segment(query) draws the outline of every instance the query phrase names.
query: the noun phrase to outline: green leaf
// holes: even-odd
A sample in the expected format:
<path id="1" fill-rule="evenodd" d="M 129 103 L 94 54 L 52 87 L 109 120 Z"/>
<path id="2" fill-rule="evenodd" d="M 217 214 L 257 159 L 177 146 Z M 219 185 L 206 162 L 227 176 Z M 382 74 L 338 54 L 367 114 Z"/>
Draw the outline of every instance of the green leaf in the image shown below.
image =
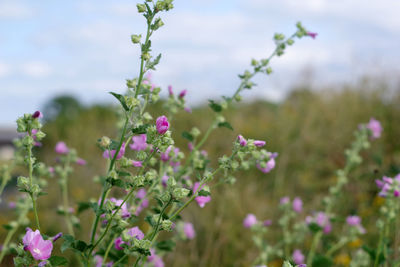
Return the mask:
<path id="1" fill-rule="evenodd" d="M 173 251 L 175 247 L 175 242 L 171 240 L 163 240 L 165 241 L 161 241 L 156 244 L 156 247 L 160 250 L 169 251 Z"/>
<path id="2" fill-rule="evenodd" d="M 308 228 L 314 233 L 318 232 L 319 231 L 323 229 L 317 224 L 313 222 L 309 224 L 308 223 Z"/>
<path id="3" fill-rule="evenodd" d="M 208 196 L 212 194 L 208 191 L 204 190 L 200 190 L 198 194 L 200 196 Z"/>
<path id="4" fill-rule="evenodd" d="M 218 127 L 223 127 L 227 128 L 231 130 L 233 130 L 233 128 L 230 123 L 225 121 L 226 122 L 220 122 L 218 125 Z"/>
<path id="5" fill-rule="evenodd" d="M 68 263 L 67 259 L 63 258 L 65 257 L 55 256 L 53 256 L 48 259 L 52 266 L 60 266 L 67 265 Z"/>
<path id="6" fill-rule="evenodd" d="M 147 128 L 151 125 L 149 124 L 144 124 L 132 129 L 132 131 L 131 129 L 132 133 L 137 134 L 145 134 L 147 132 Z"/>
<path id="7" fill-rule="evenodd" d="M 312 265 L 314 267 L 328 267 L 333 266 L 333 260 L 331 258 L 321 255 L 316 255 L 313 260 Z"/>
<path id="8" fill-rule="evenodd" d="M 84 252 L 89 247 L 84 241 L 80 240 L 75 240 L 75 238 L 73 236 L 69 235 L 64 235 L 61 237 L 65 240 L 64 241 L 61 247 L 61 252 L 63 252 L 68 249 L 71 249 L 76 250 L 80 252 Z"/>
<path id="9" fill-rule="evenodd" d="M 376 250 L 369 247 L 365 245 L 364 246 L 363 244 L 362 249 L 368 253 L 373 263 L 374 261 L 375 263 L 376 255 Z M 379 265 L 380 264 L 384 262 L 385 262 L 385 257 L 383 253 L 380 253 L 378 261 Z"/>
<path id="10" fill-rule="evenodd" d="M 126 188 L 126 184 L 123 180 L 119 179 L 114 179 L 110 177 L 106 179 L 107 182 L 113 186 L 116 186 L 122 188 Z"/>
<path id="11" fill-rule="evenodd" d="M 112 95 L 117 99 L 118 99 L 122 106 L 125 110 L 125 111 L 129 111 L 129 109 L 127 105 L 126 104 L 125 99 L 123 95 L 112 92 L 109 93 Z"/>
<path id="12" fill-rule="evenodd" d="M 3 227 L 4 228 L 8 231 L 12 229 L 13 227 L 12 226 L 8 224 L 4 224 Z"/>
<path id="13" fill-rule="evenodd" d="M 79 202 L 78 204 L 78 208 L 77 212 L 78 214 L 92 207 L 91 202 Z"/>
<path id="14" fill-rule="evenodd" d="M 214 101 L 213 100 L 209 100 L 209 107 L 215 112 L 221 112 L 222 110 L 222 106 Z"/>
<path id="15" fill-rule="evenodd" d="M 185 131 L 183 132 L 182 133 L 182 137 L 190 141 L 191 143 L 194 139 L 193 135 L 186 131 Z"/>
<path id="16" fill-rule="evenodd" d="M 160 54 L 152 61 L 148 61 L 146 64 L 146 69 L 150 69 L 155 70 L 155 66 L 159 64 L 161 58 L 161 54 Z"/>

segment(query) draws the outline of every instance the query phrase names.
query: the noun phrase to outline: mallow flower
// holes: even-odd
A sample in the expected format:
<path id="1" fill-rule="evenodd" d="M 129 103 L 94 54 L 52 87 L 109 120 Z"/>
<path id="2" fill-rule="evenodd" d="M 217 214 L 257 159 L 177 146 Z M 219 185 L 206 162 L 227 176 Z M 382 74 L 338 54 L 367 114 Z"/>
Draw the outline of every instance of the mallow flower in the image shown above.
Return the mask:
<path id="1" fill-rule="evenodd" d="M 377 120 L 373 118 L 372 117 L 366 127 L 372 132 L 372 139 L 378 139 L 380 137 L 383 130 L 383 129 L 380 122 Z"/>
<path id="2" fill-rule="evenodd" d="M 67 154 L 69 153 L 69 149 L 65 143 L 61 141 L 57 143 L 55 147 L 55 152 L 58 154 Z"/>
<path id="3" fill-rule="evenodd" d="M 159 134 L 164 134 L 168 131 L 169 127 L 169 123 L 167 117 L 163 115 L 163 116 L 158 117 L 156 121 L 156 128 Z"/>
<path id="4" fill-rule="evenodd" d="M 205 205 L 207 203 L 211 201 L 211 196 L 197 196 L 195 199 L 195 200 L 202 209 Z M 201 190 L 204 186 L 204 184 L 199 190 L 200 183 L 198 182 L 196 182 L 193 187 L 193 192 L 197 192 Z"/>
<path id="5" fill-rule="evenodd" d="M 253 226 L 253 225 L 257 223 L 257 219 L 255 215 L 253 214 L 248 214 L 243 221 L 243 225 L 245 228 L 249 228 Z"/>
<path id="6" fill-rule="evenodd" d="M 296 265 L 299 265 L 304 263 L 305 257 L 299 249 L 298 249 L 294 250 L 294 251 L 292 255 L 293 260 Z"/>
<path id="7" fill-rule="evenodd" d="M 187 239 L 192 239 L 194 238 L 196 234 L 192 223 L 186 222 L 185 224 L 184 222 L 183 230 L 185 235 Z"/>
<path id="8" fill-rule="evenodd" d="M 114 158 L 116 151 L 117 150 L 105 150 L 103 153 L 103 158 L 107 158 L 110 159 Z M 117 160 L 122 158 L 124 156 L 125 152 L 125 143 L 122 143 L 122 145 L 116 158 Z"/>
<path id="9" fill-rule="evenodd" d="M 147 135 L 145 134 L 140 134 L 142 135 L 133 136 L 132 139 L 132 144 L 130 144 L 130 148 L 133 150 L 137 151 L 141 151 L 146 149 L 148 145 L 146 142 L 147 142 Z"/>
<path id="10" fill-rule="evenodd" d="M 52 241 L 48 240 L 44 240 L 41 235 L 39 230 L 37 230 L 33 232 L 32 229 L 28 228 L 27 227 L 25 236 L 23 238 L 24 249 L 29 251 L 35 260 L 46 260 L 50 258 L 53 247 L 53 245 Z"/>
<path id="11" fill-rule="evenodd" d="M 302 210 L 303 203 L 301 199 L 298 197 L 296 197 L 293 201 L 293 202 L 292 206 L 294 211 L 298 213 L 300 213 Z"/>

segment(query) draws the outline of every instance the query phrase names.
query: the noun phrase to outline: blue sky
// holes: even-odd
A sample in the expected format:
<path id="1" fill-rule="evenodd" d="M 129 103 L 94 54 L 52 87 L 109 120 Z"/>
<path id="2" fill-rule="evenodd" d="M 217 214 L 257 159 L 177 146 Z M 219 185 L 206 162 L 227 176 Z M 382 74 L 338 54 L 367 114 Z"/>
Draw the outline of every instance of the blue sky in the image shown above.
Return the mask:
<path id="1" fill-rule="evenodd" d="M 315 86 L 353 81 L 365 73 L 398 73 L 400 38 L 400 2 L 396 0 L 347 1 L 343 0 L 282 0 L 278 1 L 266 0 L 174 0 L 175 9 L 163 15 L 165 26 L 155 33 L 153 40 L 153 52 L 164 54 L 157 72 L 153 75 L 155 83 L 165 87 L 170 84 L 177 90 L 188 89 L 188 100 L 193 104 L 224 94 L 229 95 L 238 85 L 237 75 L 247 67 L 251 58 L 261 58 L 270 54 L 274 47 L 272 37 L 275 32 L 290 34 L 295 30 L 294 24 L 300 20 L 310 30 L 320 33 L 316 40 L 309 39 L 301 40 L 288 50 L 285 56 L 272 62 L 274 73 L 271 77 L 257 77 L 258 88 L 246 93 L 246 98 L 262 97 L 274 100 L 282 99 L 290 86 L 303 80 L 305 70 L 312 70 Z M 138 71 L 138 48 L 130 43 L 130 34 L 144 31 L 144 19 L 136 13 L 136 1 L 130 0 L 28 1 L 0 0 L 0 125 L 12 125 L 18 115 L 38 109 L 50 98 L 63 93 L 75 95 L 85 103 L 114 101 L 106 92 L 111 91 L 121 92 L 125 91 L 125 79 L 134 77 Z"/>

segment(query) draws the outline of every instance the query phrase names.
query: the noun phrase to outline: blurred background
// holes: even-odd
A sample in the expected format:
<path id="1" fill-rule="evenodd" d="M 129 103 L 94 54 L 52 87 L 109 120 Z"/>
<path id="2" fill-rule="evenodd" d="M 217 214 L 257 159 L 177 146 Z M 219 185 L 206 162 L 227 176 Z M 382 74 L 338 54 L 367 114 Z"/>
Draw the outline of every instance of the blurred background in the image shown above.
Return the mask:
<path id="1" fill-rule="evenodd" d="M 244 93 L 245 101 L 231 110 L 227 116 L 235 130 L 220 129 L 212 135 L 206 147 L 213 159 L 229 151 L 233 140 L 239 132 L 247 137 L 267 140 L 267 150 L 279 152 L 276 169 L 268 175 L 255 171 L 238 174 L 236 185 L 213 191 L 213 201 L 202 210 L 194 205 L 184 213 L 184 218 L 194 223 L 198 236 L 192 241 L 178 245 L 174 253 L 166 257 L 167 266 L 248 266 L 258 253 L 251 240 L 250 231 L 242 229 L 242 221 L 247 213 L 254 213 L 261 219 L 277 219 L 279 215 L 276 208 L 279 198 L 286 195 L 303 197 L 307 213 L 312 212 L 335 180 L 334 171 L 344 165 L 343 151 L 353 140 L 352 134 L 358 125 L 374 117 L 383 123 L 384 133 L 368 152 L 363 153 L 364 163 L 352 175 L 353 182 L 346 189 L 351 197 L 343 200 L 345 214 L 355 212 L 361 215 L 368 229 L 373 233 L 376 218 L 372 215 L 379 206 L 374 180 L 384 174 L 393 175 L 400 172 L 400 87 L 398 62 L 400 58 L 400 2 L 387 0 L 365 2 L 360 0 L 344 1 L 310 0 L 306 1 L 232 0 L 211 1 L 175 0 L 175 8 L 162 16 L 166 25 L 153 35 L 153 52 L 163 54 L 160 65 L 152 76 L 153 82 L 165 89 L 170 84 L 175 90 L 188 89 L 187 99 L 193 110 L 193 114 L 180 114 L 173 123 L 177 144 L 185 151 L 187 143 L 179 137 L 181 132 L 195 126 L 204 131 L 213 118 L 205 104 L 208 99 L 233 94 L 240 82 L 236 75 L 248 67 L 251 58 L 259 59 L 267 56 L 274 50 L 273 35 L 277 31 L 288 35 L 295 31 L 295 22 L 300 21 L 311 31 L 319 33 L 316 40 L 304 39 L 289 47 L 285 56 L 272 60 L 273 75 L 256 77 L 258 88 Z M 46 139 L 38 151 L 40 159 L 50 165 L 55 163 L 54 144 L 61 139 L 77 149 L 80 156 L 89 162 L 86 167 L 77 167 L 71 179 L 71 197 L 76 203 L 98 195 L 99 188 L 93 186 L 93 176 L 104 173 L 105 163 L 95 142 L 101 135 L 116 136 L 117 115 L 111 106 L 116 102 L 107 92 L 125 92 L 125 79 L 137 76 L 139 51 L 130 41 L 130 35 L 144 31 L 143 19 L 137 14 L 135 1 L 13 1 L 1 0 L 0 8 L 0 164 L 5 163 L 13 151 L 11 141 L 15 136 L 15 121 L 18 116 L 40 109 L 44 112 Z M 49 234 L 58 232 L 63 218 L 54 214 L 59 195 L 57 181 L 49 181 L 48 196 L 41 198 L 41 217 Z M 15 192 L 11 184 L 6 190 L 1 206 L 0 223 L 4 223 L 15 215 L 7 210 L 7 201 L 12 200 Z M 375 237 L 372 233 L 363 243 L 372 245 Z M 78 233 L 85 241 L 88 224 Z M 161 113 L 161 104 L 152 108 L 155 114 Z M 336 262 L 346 266 L 346 254 Z M 90 219 L 90 214 L 83 214 L 82 221 Z M 0 230 L 0 237 L 4 240 L 5 230 Z M 271 243 L 277 238 L 272 234 Z"/>

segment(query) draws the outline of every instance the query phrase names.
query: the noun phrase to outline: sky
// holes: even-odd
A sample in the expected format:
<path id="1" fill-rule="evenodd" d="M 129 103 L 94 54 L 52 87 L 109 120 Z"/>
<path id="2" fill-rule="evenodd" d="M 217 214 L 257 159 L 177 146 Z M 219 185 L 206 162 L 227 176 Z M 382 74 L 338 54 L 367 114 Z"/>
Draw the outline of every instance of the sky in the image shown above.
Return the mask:
<path id="1" fill-rule="evenodd" d="M 239 83 L 237 75 L 248 68 L 251 58 L 259 59 L 268 56 L 274 49 L 273 34 L 279 32 L 290 36 L 295 30 L 295 23 L 300 20 L 308 30 L 319 33 L 316 39 L 301 39 L 288 49 L 285 55 L 272 61 L 273 75 L 255 77 L 258 87 L 244 94 L 246 99 L 263 98 L 276 101 L 282 99 L 293 85 L 303 81 L 306 73 L 311 73 L 315 85 L 353 81 L 366 73 L 398 73 L 400 38 L 400 0 L 301 0 L 174 0 L 175 9 L 161 15 L 165 25 L 153 35 L 153 54 L 162 53 L 162 58 L 156 72 L 152 75 L 154 83 L 165 88 L 171 84 L 176 91 L 188 89 L 188 103 L 195 105 L 211 98 L 233 94 Z M 142 33 L 145 29 L 144 18 L 136 12 L 136 0 L 59 1 L 44 0 L 38 1 L 0 0 L 0 125 L 12 125 L 19 115 L 39 109 L 52 97 L 64 94 L 76 96 L 84 103 L 110 103 L 115 100 L 106 92 L 112 91 L 121 93 L 126 90 L 125 79 L 138 76 L 139 65 L 139 48 L 130 42 L 130 35 Z"/>

